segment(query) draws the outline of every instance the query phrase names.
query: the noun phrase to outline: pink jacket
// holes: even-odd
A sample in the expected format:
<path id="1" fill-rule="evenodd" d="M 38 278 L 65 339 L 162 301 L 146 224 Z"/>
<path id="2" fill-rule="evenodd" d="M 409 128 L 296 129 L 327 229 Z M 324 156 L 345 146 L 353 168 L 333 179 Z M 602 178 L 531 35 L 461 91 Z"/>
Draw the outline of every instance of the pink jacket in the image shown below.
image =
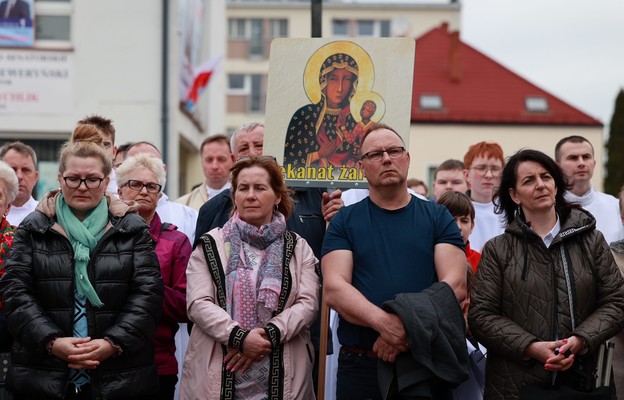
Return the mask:
<path id="1" fill-rule="evenodd" d="M 149 231 L 155 243 L 155 250 L 160 266 L 164 286 L 163 311 L 154 338 L 155 360 L 159 375 L 178 375 L 178 366 L 174 351 L 176 350 L 174 338 L 180 323 L 188 322 L 185 305 L 186 285 L 186 268 L 192 249 L 188 237 L 176 229 L 175 225 L 168 224 L 164 230 L 160 218 L 156 212 L 149 227 Z"/>
<path id="2" fill-rule="evenodd" d="M 203 250 L 203 243 L 201 242 L 193 252 L 187 268 L 187 312 L 194 325 L 188 345 L 182 373 L 179 400 L 203 400 L 220 399 L 224 353 L 221 345 L 228 345 L 231 331 L 239 325 L 227 312 L 218 305 L 216 298 L 217 288 L 208 269 Z M 313 400 L 314 396 L 312 379 L 313 349 L 310 339 L 309 328 L 317 315 L 320 283 L 315 270 L 318 261 L 306 241 L 297 235 L 297 240 L 290 264 L 291 282 L 290 293 L 284 310 L 269 321 L 278 328 L 284 351 L 282 360 L 284 381 L 283 386 L 283 400 Z M 225 269 L 229 254 L 224 245 L 221 228 L 217 228 L 209 232 L 216 242 L 220 260 Z"/>

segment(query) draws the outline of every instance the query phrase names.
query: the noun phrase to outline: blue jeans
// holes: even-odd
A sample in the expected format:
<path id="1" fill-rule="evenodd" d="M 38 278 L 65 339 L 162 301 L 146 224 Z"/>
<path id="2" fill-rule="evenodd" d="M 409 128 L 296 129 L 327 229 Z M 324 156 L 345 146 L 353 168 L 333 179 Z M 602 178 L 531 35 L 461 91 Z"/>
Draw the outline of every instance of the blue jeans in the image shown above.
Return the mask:
<path id="1" fill-rule="evenodd" d="M 377 360 L 363 355 L 340 352 L 338 360 L 336 400 L 381 400 L 382 398 L 378 384 L 377 373 Z"/>

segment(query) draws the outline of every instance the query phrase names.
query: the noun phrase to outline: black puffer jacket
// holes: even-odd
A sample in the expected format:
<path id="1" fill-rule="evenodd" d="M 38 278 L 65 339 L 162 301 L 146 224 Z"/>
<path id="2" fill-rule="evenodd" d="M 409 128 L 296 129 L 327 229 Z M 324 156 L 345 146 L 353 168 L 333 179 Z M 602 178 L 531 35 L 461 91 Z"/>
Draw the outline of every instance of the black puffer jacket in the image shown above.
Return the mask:
<path id="1" fill-rule="evenodd" d="M 515 219 L 501 236 L 495 237 L 485 245 L 478 268 L 475 285 L 472 290 L 469 322 L 473 335 L 488 348 L 485 399 L 517 400 L 522 384 L 549 384 L 551 376 L 538 361 L 523 359 L 523 351 L 532 341 L 549 341 L 577 335 L 588 341 L 589 351 L 585 356 L 576 355 L 574 367 L 557 378 L 575 386 L 583 383 L 574 372 L 581 365 L 590 375 L 593 371 L 599 344 L 612 337 L 624 327 L 624 281 L 601 233 L 595 229 L 595 219 L 587 211 L 575 209 L 564 223 L 550 247 L 546 248 L 541 238 L 519 218 Z M 577 309 L 571 314 L 568 290 L 576 296 Z M 570 285 L 566 284 L 565 265 L 569 271 Z M 576 317 L 576 329 L 572 330 L 571 315 Z"/>
<path id="2" fill-rule="evenodd" d="M 128 205 L 118 200 L 109 200 L 109 223 L 88 264 L 89 278 L 104 305 L 100 308 L 87 307 L 88 328 L 90 337 L 94 339 L 108 337 L 123 350 L 121 355 L 109 359 L 93 370 L 89 370 L 94 398 L 113 399 L 120 397 L 133 398 L 153 393 L 158 387 L 152 342 L 162 307 L 163 286 L 158 262 L 147 226 L 138 214 L 129 211 Z M 74 302 L 74 261 L 72 247 L 63 230 L 55 221 L 54 197 L 46 197 L 40 204 L 37 210 L 25 219 L 17 230 L 12 251 L 6 266 L 6 272 L 0 283 L 9 328 L 14 340 L 12 351 L 12 364 L 7 377 L 8 386 L 21 395 L 30 398 L 63 398 L 69 384 L 67 362 L 47 353 L 46 345 L 54 337 L 72 337 Z"/>

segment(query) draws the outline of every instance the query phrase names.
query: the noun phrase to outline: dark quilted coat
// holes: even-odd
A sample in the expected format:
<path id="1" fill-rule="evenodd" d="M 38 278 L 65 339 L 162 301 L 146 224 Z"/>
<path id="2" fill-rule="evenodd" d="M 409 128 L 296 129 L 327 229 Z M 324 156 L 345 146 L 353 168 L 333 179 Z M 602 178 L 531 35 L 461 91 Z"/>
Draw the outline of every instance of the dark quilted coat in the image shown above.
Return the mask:
<path id="1" fill-rule="evenodd" d="M 107 337 L 122 348 L 122 354 L 104 361 L 90 373 L 94 398 L 113 399 L 120 397 L 133 398 L 152 393 L 159 387 L 154 363 L 153 338 L 162 307 L 163 285 L 153 243 L 146 224 L 136 213 L 126 213 L 128 206 L 116 200 L 117 210 L 109 207 L 109 225 L 92 256 L 88 268 L 89 278 L 104 305 L 100 308 L 87 307 L 88 328 L 91 339 Z M 72 247 L 63 230 L 56 222 L 53 208 L 47 207 L 48 216 L 37 210 L 26 218 L 17 230 L 12 251 L 0 285 L 5 303 L 4 307 L 10 331 L 14 339 L 12 350 L 12 364 L 7 377 L 8 386 L 27 398 L 63 398 L 69 384 L 67 362 L 47 353 L 46 344 L 54 337 L 72 337 L 74 301 L 74 263 Z"/>
<path id="2" fill-rule="evenodd" d="M 521 218 L 517 218 L 509 225 L 504 234 L 490 240 L 484 247 L 472 293 L 469 321 L 472 334 L 488 348 L 485 399 L 517 399 L 522 384 L 546 384 L 550 382 L 550 373 L 545 371 L 541 362 L 523 359 L 523 351 L 532 341 L 549 341 L 577 334 L 588 342 L 589 350 L 585 356 L 576 355 L 575 366 L 581 366 L 591 374 L 595 366 L 598 345 L 618 333 L 624 326 L 624 281 L 601 233 L 595 229 L 595 219 L 587 211 L 575 209 L 561 227 L 560 231 L 548 249 L 541 238 L 531 230 Z M 572 330 L 571 313 L 568 290 L 575 294 L 577 306 L 575 311 L 576 329 Z M 570 286 L 565 283 L 564 264 L 569 266 Z M 560 375 L 558 379 L 567 380 L 566 375 Z M 572 369 L 565 373 L 571 376 Z"/>

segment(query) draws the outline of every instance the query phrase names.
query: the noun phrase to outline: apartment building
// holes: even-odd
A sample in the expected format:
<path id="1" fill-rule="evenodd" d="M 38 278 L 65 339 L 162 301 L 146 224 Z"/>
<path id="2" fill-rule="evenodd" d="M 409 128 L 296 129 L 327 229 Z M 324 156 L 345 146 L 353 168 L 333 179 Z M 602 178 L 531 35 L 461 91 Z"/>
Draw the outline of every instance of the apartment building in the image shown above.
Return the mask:
<path id="1" fill-rule="evenodd" d="M 243 123 L 252 120 L 264 122 L 265 103 L 270 51 L 270 44 L 273 39 L 282 37 L 299 38 L 311 37 L 311 0 L 228 0 L 226 4 L 227 26 L 227 60 L 225 68 L 227 82 L 225 127 L 229 134 Z M 435 1 L 414 1 L 407 3 L 389 1 L 326 0 L 322 4 L 322 14 L 321 23 L 322 37 L 341 39 L 352 37 L 389 37 L 393 36 L 416 37 L 445 21 L 453 29 L 460 29 L 460 5 L 454 1 L 445 2 Z"/>

